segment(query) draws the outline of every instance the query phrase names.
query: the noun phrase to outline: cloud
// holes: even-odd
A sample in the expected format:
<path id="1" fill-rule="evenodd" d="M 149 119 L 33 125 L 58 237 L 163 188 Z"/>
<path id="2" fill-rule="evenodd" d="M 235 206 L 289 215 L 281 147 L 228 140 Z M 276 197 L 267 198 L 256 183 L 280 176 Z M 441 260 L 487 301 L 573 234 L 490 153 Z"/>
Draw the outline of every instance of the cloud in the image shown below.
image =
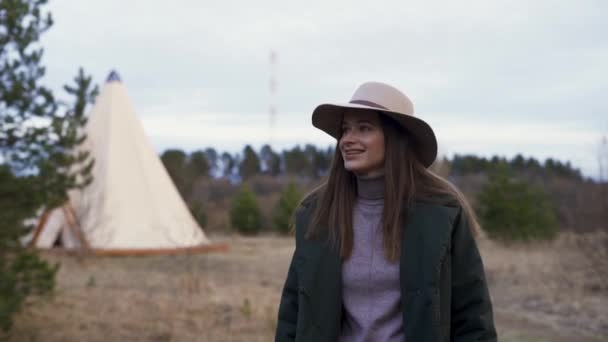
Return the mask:
<path id="1" fill-rule="evenodd" d="M 57 89 L 74 75 L 80 64 L 101 82 L 111 68 L 118 68 L 138 110 L 154 138 L 191 144 L 197 136 L 187 124 L 195 113 L 216 113 L 203 120 L 216 129 L 206 137 L 216 137 L 218 144 L 228 144 L 229 132 L 239 131 L 239 137 L 257 138 L 252 132 L 264 129 L 271 97 L 268 85 L 270 74 L 269 51 L 274 48 L 279 54 L 277 73 L 279 87 L 275 99 L 280 114 L 276 125 L 290 137 L 312 138 L 308 135 L 299 136 L 301 125 L 292 132 L 288 122 L 310 123 L 304 120 L 318 103 L 347 101 L 358 82 L 374 79 L 389 82 L 404 90 L 414 101 L 417 114 L 439 127 L 459 127 L 445 132 L 454 147 L 486 153 L 526 151 L 543 141 L 547 143 L 534 151 L 540 156 L 547 149 L 566 159 L 575 155 L 563 141 L 575 140 L 580 156 L 589 139 L 608 130 L 608 103 L 604 99 L 608 84 L 608 35 L 608 25 L 602 15 L 608 11 L 608 3 L 594 0 L 570 1 L 475 1 L 459 2 L 431 1 L 310 1 L 298 3 L 275 0 L 203 2 L 193 0 L 169 2 L 153 0 L 126 1 L 112 0 L 80 2 L 57 0 L 50 3 L 56 24 L 44 37 L 48 82 Z M 224 117 L 238 118 L 229 128 L 222 126 Z M 252 122 L 260 122 L 260 128 L 252 130 Z M 590 157 L 584 162 L 590 165 L 594 158 Z M 452 125 L 455 117 L 461 126 Z"/>

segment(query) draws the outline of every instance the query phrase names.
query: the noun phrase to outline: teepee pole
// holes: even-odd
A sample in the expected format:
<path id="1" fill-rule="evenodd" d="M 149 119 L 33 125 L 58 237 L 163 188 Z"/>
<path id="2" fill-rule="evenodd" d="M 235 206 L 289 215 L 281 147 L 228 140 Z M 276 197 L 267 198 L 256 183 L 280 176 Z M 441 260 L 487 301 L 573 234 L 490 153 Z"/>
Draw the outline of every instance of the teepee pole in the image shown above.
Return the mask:
<path id="1" fill-rule="evenodd" d="M 83 233 L 80 225 L 76 216 L 75 211 L 72 205 L 68 201 L 62 208 L 65 216 L 68 222 L 67 226 L 71 233 L 75 236 L 78 241 L 80 245 L 80 249 L 86 252 L 90 251 L 91 248 Z"/>
<path id="2" fill-rule="evenodd" d="M 47 222 L 49 217 L 52 210 L 45 210 L 42 215 L 36 227 L 32 238 L 28 245 L 28 247 L 35 247 L 40 234 L 46 225 Z"/>

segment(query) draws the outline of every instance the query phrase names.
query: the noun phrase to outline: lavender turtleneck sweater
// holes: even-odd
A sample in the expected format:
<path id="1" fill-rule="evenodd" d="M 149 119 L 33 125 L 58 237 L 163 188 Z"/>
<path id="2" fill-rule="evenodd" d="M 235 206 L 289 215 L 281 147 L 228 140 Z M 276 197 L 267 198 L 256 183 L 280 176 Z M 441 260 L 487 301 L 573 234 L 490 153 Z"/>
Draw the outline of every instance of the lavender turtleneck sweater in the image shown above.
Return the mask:
<path id="1" fill-rule="evenodd" d="M 384 255 L 381 221 L 384 202 L 384 176 L 374 178 L 366 178 L 358 177 L 357 182 L 357 196 L 353 216 L 354 245 L 350 258 L 344 261 L 342 265 L 343 297 L 343 308 L 344 312 L 339 342 L 404 341 L 403 324 L 400 301 L 401 297 L 400 292 L 399 263 L 390 263 Z"/>

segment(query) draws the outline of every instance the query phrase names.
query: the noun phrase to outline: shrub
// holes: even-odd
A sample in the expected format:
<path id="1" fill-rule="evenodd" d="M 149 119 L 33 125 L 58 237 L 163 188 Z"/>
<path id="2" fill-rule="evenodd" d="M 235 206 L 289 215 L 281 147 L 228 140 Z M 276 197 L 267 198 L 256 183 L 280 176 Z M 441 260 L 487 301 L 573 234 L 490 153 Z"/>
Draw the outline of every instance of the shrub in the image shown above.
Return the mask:
<path id="1" fill-rule="evenodd" d="M 483 187 L 477 198 L 479 214 L 483 227 L 488 233 L 491 238 L 502 240 L 528 240 L 551 239 L 557 234 L 557 222 L 554 210 L 547 194 L 539 187 L 534 186 L 524 181 L 512 178 L 503 170 L 490 175 L 489 180 Z"/>
<path id="2" fill-rule="evenodd" d="M 43 295 L 51 293 L 54 289 L 55 283 L 54 279 L 60 265 L 51 265 L 44 261 L 37 255 L 28 251 L 22 251 L 21 253 L 12 255 L 8 259 L 3 255 L 0 259 L 0 329 L 6 332 L 10 330 L 13 322 L 13 315 L 18 312 L 25 302 L 26 298 L 36 295 Z"/>
<path id="3" fill-rule="evenodd" d="M 243 185 L 234 199 L 232 205 L 230 213 L 231 223 L 232 227 L 241 233 L 246 234 L 256 234 L 261 229 L 261 220 L 262 218 L 260 209 L 254 194 L 252 192 L 246 185 Z"/>
<path id="4" fill-rule="evenodd" d="M 296 187 L 294 183 L 288 183 L 282 192 L 277 204 L 275 208 L 274 221 L 274 226 L 276 230 L 284 234 L 289 232 L 291 224 L 291 218 L 300 200 L 301 196 Z"/>

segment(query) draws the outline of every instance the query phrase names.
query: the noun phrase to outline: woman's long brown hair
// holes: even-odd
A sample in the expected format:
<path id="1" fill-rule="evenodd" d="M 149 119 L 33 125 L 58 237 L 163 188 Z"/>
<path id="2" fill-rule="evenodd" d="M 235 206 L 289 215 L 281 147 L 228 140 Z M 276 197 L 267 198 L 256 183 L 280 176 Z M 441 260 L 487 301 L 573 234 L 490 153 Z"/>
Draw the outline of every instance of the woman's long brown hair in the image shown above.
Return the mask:
<path id="1" fill-rule="evenodd" d="M 450 206 L 459 206 L 463 208 L 471 229 L 475 234 L 479 229 L 479 224 L 471 207 L 465 197 L 453 184 L 424 167 L 417 159 L 411 146 L 413 142 L 402 127 L 387 116 L 380 114 L 381 123 L 384 134 L 385 148 L 384 172 L 385 178 L 384 205 L 382 219 L 384 252 L 388 260 L 395 262 L 400 257 L 402 226 L 407 218 L 407 213 L 414 200 L 423 200 Z M 348 259 L 352 253 L 353 243 L 352 215 L 356 196 L 356 176 L 345 168 L 338 141 L 333 159 L 327 179 L 324 183 L 312 191 L 310 195 L 317 195 L 317 202 L 306 234 L 307 238 L 317 238 L 325 229 L 331 245 L 337 248 L 342 259 Z"/>

